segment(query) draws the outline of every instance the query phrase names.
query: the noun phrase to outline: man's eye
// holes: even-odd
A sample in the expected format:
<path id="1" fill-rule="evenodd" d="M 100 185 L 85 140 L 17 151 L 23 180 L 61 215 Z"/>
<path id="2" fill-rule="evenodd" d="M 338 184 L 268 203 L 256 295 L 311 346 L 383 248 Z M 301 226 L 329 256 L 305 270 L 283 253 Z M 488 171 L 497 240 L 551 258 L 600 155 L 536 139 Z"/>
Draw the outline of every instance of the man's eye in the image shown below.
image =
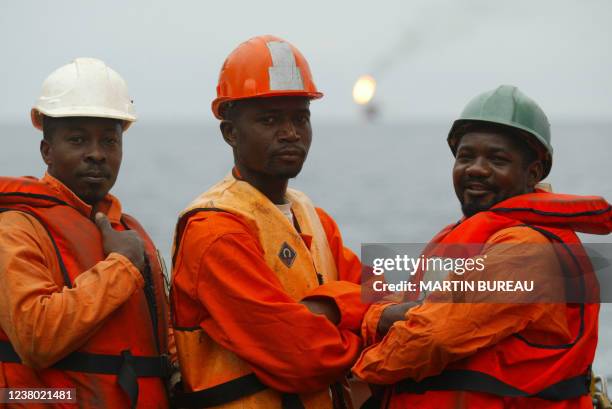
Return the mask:
<path id="1" fill-rule="evenodd" d="M 265 125 L 270 125 L 274 123 L 274 117 L 270 116 L 262 116 L 256 121 L 258 122 Z"/>
<path id="2" fill-rule="evenodd" d="M 261 117 L 259 120 L 260 123 L 267 125 L 273 125 L 276 121 L 276 117 L 272 116 L 264 116 L 266 117 Z"/>
<path id="3" fill-rule="evenodd" d="M 473 156 L 466 154 L 460 154 L 456 156 L 456 161 L 460 163 L 466 163 L 472 160 L 473 158 Z"/>
<path id="4" fill-rule="evenodd" d="M 310 119 L 308 115 L 302 115 L 298 117 L 297 116 L 296 120 L 298 124 L 304 125 L 308 123 L 309 123 Z"/>
<path id="5" fill-rule="evenodd" d="M 116 138 L 107 138 L 105 141 L 106 144 L 112 146 L 113 146 L 117 145 L 118 141 Z"/>
<path id="6" fill-rule="evenodd" d="M 68 138 L 69 142 L 75 144 L 79 144 L 83 142 L 84 140 L 85 139 L 81 136 L 77 135 L 73 135 Z"/>
<path id="7" fill-rule="evenodd" d="M 492 162 L 496 164 L 505 164 L 509 162 L 508 158 L 501 156 L 495 156 L 492 158 Z"/>

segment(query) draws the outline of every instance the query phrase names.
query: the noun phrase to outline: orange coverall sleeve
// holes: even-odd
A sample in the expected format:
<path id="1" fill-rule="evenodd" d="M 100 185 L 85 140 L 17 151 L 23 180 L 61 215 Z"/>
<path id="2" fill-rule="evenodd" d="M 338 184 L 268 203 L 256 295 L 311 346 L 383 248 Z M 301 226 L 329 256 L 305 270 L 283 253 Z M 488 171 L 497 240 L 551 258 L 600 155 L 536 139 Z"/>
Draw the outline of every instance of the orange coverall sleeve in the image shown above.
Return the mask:
<path id="1" fill-rule="evenodd" d="M 326 298 L 334 301 L 338 308 L 341 318 L 337 328 L 351 330 L 358 333 L 365 313 L 369 305 L 361 302 L 361 264 L 359 259 L 349 248 L 345 247 L 338 227 L 334 220 L 322 209 L 318 208 L 316 210 L 323 226 L 337 268 L 339 281 L 326 283 L 316 288 L 303 299 L 318 298 Z"/>
<path id="2" fill-rule="evenodd" d="M 45 230 L 35 218 L 21 212 L 9 211 L 0 214 L 0 324 L 17 353 L 25 364 L 34 368 L 46 368 L 80 347 L 103 323 L 106 318 L 129 298 L 134 292 L 143 287 L 144 281 L 138 269 L 125 257 L 117 253 L 111 253 L 108 257 L 77 277 L 72 288 L 65 287 L 52 244 Z"/>
<path id="3" fill-rule="evenodd" d="M 200 325 L 216 342 L 248 362 L 260 380 L 274 389 L 286 392 L 304 392 L 320 390 L 341 377 L 354 362 L 360 351 L 361 343 L 359 337 L 351 331 L 338 328 L 321 315 L 314 315 L 303 305 L 291 298 L 283 289 L 275 274 L 265 262 L 262 249 L 257 240 L 238 219 L 231 215 L 222 213 L 209 214 L 192 218 L 186 227 L 177 262 L 174 281 L 175 293 L 194 293 L 196 300 L 203 308 Z"/>
<path id="4" fill-rule="evenodd" d="M 369 346 L 380 341 L 381 337 L 378 331 L 378 325 L 384 311 L 387 307 L 398 303 L 392 302 L 379 302 L 377 303 L 373 303 L 365 313 L 361 326 L 361 335 L 365 345 Z"/>
<path id="5" fill-rule="evenodd" d="M 426 301 L 423 305 L 410 309 L 406 315 L 406 320 L 396 322 L 381 342 L 364 350 L 352 371 L 358 377 L 372 384 L 392 384 L 406 378 L 418 380 L 438 374 L 450 363 L 473 354 L 479 350 L 495 344 L 513 334 L 526 329 L 540 334 L 544 333 L 566 342 L 571 338 L 563 304 L 509 303 L 431 303 Z M 498 232 L 487 244 L 506 244 L 502 246 L 486 247 L 483 254 L 487 254 L 487 274 L 506 273 L 514 266 L 523 268 L 525 275 L 540 271 L 553 271 L 560 275 L 560 266 L 552 246 L 543 235 L 526 227 L 514 227 Z M 532 262 L 528 267 L 520 263 L 526 257 Z M 525 247 L 524 243 L 539 244 Z"/>

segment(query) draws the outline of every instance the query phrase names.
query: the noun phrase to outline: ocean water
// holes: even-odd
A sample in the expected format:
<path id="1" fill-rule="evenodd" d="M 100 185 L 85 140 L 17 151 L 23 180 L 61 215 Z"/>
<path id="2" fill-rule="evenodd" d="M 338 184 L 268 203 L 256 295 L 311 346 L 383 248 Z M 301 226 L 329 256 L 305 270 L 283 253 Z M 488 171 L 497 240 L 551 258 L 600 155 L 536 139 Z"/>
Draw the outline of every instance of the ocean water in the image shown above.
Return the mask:
<path id="1" fill-rule="evenodd" d="M 340 227 L 347 246 L 359 253 L 360 243 L 387 242 L 419 243 L 428 241 L 439 229 L 461 217 L 451 180 L 452 156 L 445 141 L 449 123 L 314 123 L 313 127 L 313 142 L 309 156 L 302 172 L 290 185 L 307 193 L 315 203 L 332 215 Z M 168 260 L 176 216 L 196 195 L 205 190 L 230 171 L 232 164 L 231 150 L 224 142 L 215 123 L 164 123 L 154 124 L 136 123 L 124 136 L 124 158 L 118 181 L 112 192 L 121 199 L 125 211 L 137 217 L 148 231 Z M 547 180 L 556 192 L 601 195 L 612 201 L 612 123 L 586 123 L 553 124 L 553 144 L 555 151 L 553 169 Z M 0 133 L 3 143 L 0 159 L 0 175 L 43 175 L 44 167 L 38 149 L 41 134 L 24 122 L 0 124 Z M 612 305 L 604 304 L 601 311 L 600 340 L 595 368 L 600 373 L 612 376 Z M 583 235 L 583 241 L 612 243 L 612 236 Z"/>

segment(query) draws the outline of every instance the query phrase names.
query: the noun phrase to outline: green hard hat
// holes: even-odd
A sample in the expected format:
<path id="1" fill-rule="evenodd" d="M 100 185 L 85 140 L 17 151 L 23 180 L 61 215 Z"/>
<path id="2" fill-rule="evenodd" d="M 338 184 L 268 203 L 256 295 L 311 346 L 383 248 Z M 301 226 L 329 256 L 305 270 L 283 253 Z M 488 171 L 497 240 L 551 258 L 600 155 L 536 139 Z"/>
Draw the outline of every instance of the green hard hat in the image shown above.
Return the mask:
<path id="1" fill-rule="evenodd" d="M 447 141 L 454 155 L 460 138 L 465 132 L 461 132 L 465 125 L 474 122 L 481 122 L 499 124 L 518 129 L 525 132 L 533 137 L 526 141 L 538 151 L 544 164 L 544 173 L 543 178 L 547 176 L 552 166 L 553 149 L 551 143 L 550 124 L 544 112 L 537 103 L 520 91 L 516 86 L 502 85 L 495 89 L 482 93 L 471 100 L 461 113 L 460 118 L 455 121 L 449 133 Z"/>

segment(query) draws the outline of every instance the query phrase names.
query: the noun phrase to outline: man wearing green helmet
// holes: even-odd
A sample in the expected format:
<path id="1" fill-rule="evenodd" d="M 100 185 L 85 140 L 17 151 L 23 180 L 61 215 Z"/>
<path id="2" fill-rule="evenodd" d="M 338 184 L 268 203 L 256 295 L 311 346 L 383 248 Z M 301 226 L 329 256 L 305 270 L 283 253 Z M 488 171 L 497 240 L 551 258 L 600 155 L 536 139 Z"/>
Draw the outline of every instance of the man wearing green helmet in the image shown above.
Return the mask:
<path id="1" fill-rule="evenodd" d="M 501 186 L 491 186 L 482 178 L 474 176 L 472 170 L 465 169 L 467 173 L 463 172 L 466 154 L 462 152 L 456 162 L 453 174 L 455 189 L 465 215 L 470 216 L 510 197 L 523 193 L 531 192 L 538 181 L 545 178 L 551 170 L 553 149 L 550 143 L 550 126 L 546 115 L 538 105 L 514 86 L 501 86 L 496 89 L 482 94 L 473 99 L 463 111 L 460 118 L 455 121 L 449 133 L 448 142 L 452 152 L 456 159 L 460 142 L 475 141 L 476 135 L 485 135 L 487 140 L 499 139 L 510 145 L 520 157 L 518 163 L 522 163 L 525 177 L 530 177 L 532 181 L 517 181 L 521 176 L 521 168 L 511 170 L 519 170 L 518 174 L 512 174 L 508 186 L 504 185 L 499 173 L 509 169 L 491 168 Z M 467 179 L 469 186 L 461 179 Z M 488 196 L 485 188 L 490 188 Z M 465 135 L 469 135 L 464 141 Z"/>
<path id="2" fill-rule="evenodd" d="M 457 258 L 457 249 L 469 257 L 486 259 L 483 277 L 506 280 L 514 276 L 527 277 L 541 287 L 536 299 L 517 301 L 489 290 L 485 294 L 463 293 L 452 302 L 437 302 L 428 296 L 420 306 L 380 304 L 366 315 L 363 335 L 372 345 L 366 348 L 352 370 L 358 377 L 374 384 L 391 385 L 386 395 L 388 408 L 592 408 L 588 384 L 597 341 L 598 300 L 589 289 L 596 288 L 590 262 L 575 232 L 609 234 L 612 230 L 612 208 L 603 198 L 555 194 L 544 190 L 538 184 L 551 171 L 552 155 L 550 128 L 546 115 L 536 103 L 513 86 L 501 86 L 472 99 L 450 130 L 448 142 L 454 157 L 453 184 L 465 217 L 441 231 L 424 251 L 424 257 Z M 566 278 L 580 283 L 580 299 L 570 299 Z"/>

